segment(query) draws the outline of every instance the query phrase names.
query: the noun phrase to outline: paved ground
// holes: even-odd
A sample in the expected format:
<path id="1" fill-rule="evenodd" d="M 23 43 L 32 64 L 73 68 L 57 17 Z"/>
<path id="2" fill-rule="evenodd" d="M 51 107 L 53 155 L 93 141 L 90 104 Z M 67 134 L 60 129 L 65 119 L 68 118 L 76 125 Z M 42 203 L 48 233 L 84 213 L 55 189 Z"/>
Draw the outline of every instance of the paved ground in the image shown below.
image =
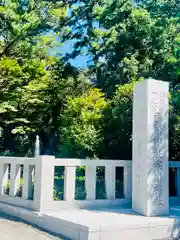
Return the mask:
<path id="1" fill-rule="evenodd" d="M 49 234 L 23 222 L 17 218 L 12 217 L 2 213 L 0 213 L 0 240 L 66 240 Z"/>

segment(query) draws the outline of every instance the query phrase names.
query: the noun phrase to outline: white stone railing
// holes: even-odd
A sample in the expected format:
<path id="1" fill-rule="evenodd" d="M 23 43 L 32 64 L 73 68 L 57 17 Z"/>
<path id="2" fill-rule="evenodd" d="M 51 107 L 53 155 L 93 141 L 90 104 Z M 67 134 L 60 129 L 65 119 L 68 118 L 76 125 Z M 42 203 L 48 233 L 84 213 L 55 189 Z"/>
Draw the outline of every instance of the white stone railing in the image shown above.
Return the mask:
<path id="1" fill-rule="evenodd" d="M 4 202 L 10 204 L 16 205 L 29 208 L 33 208 L 33 201 L 27 200 L 32 196 L 30 196 L 32 192 L 32 181 L 33 176 L 32 174 L 37 162 L 35 158 L 5 157 L 0 157 L 0 202 Z M 20 188 L 22 188 L 22 197 L 16 197 L 17 193 Z M 19 181 L 23 178 L 23 184 Z M 23 172 L 23 177 L 22 175 Z"/>
<path id="2" fill-rule="evenodd" d="M 87 200 L 75 201 L 75 205 L 79 205 L 79 207 L 88 207 L 95 206 L 102 207 L 106 205 L 126 205 L 131 202 L 132 194 L 132 165 L 131 161 L 115 160 L 87 160 L 65 159 L 55 159 L 55 166 L 65 166 L 64 193 L 64 200 L 68 202 L 74 202 L 75 191 L 76 167 L 82 166 L 86 166 L 85 173 L 86 199 Z M 96 199 L 96 167 L 105 167 L 105 181 L 106 195 L 106 199 L 100 200 Z M 116 199 L 115 193 L 116 191 L 115 187 L 116 183 L 116 178 L 115 173 L 116 167 L 123 167 L 123 185 L 124 193 L 123 191 L 124 198 L 120 200 L 121 199 Z"/>
<path id="3" fill-rule="evenodd" d="M 30 158 L 0 157 L 0 202 L 2 202 L 18 206 L 29 208 L 38 211 L 57 211 L 66 208 L 88 208 L 95 207 L 118 206 L 131 206 L 132 196 L 132 161 L 114 160 L 89 160 L 67 159 L 56 159 L 52 156 L 40 156 L 36 159 Z M 54 181 L 54 170 L 56 166 L 64 167 L 64 200 L 56 201 L 53 200 Z M 76 178 L 76 167 L 80 166 L 85 166 L 85 176 L 86 198 L 85 200 L 75 200 Z M 105 167 L 105 179 L 106 199 L 96 199 L 96 171 L 97 167 Z M 116 199 L 116 167 L 123 167 L 123 187 L 124 191 L 123 198 L 119 199 Z M 178 162 L 169 162 L 169 167 L 173 168 L 177 168 L 177 197 L 180 197 L 180 161 Z M 18 192 L 21 188 L 21 194 L 19 197 Z"/>

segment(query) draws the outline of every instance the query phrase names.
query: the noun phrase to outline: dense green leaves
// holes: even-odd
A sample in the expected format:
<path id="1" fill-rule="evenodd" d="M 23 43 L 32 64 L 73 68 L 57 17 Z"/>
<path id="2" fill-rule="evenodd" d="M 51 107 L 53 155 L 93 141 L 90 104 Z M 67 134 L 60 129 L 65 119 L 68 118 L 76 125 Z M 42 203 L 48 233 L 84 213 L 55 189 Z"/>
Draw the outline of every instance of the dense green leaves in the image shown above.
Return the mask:
<path id="1" fill-rule="evenodd" d="M 62 130 L 63 142 L 60 153 L 62 157 L 64 155 L 67 157 L 81 157 L 81 158 L 89 156 L 89 157 L 93 157 L 99 153 L 99 147 L 102 142 L 103 138 L 102 130 L 103 132 L 104 120 L 103 111 L 107 108 L 108 104 L 105 99 L 103 94 L 100 90 L 96 89 L 90 89 L 81 96 L 73 99 L 72 97 L 69 98 L 63 116 Z"/>
<path id="2" fill-rule="evenodd" d="M 105 112 L 105 116 L 106 122 L 104 133 L 105 133 L 104 140 L 104 144 L 102 153 L 101 153 L 103 158 L 114 159 L 119 159 L 119 158 L 128 160 L 132 158 L 132 106 L 133 94 L 133 90 L 134 82 L 121 86 L 117 89 L 108 110 Z"/>
<path id="3" fill-rule="evenodd" d="M 7 138 L 14 139 L 19 135 L 24 136 L 24 139 L 34 139 L 36 134 L 39 134 L 42 142 L 42 153 L 51 153 L 54 151 L 53 147 L 55 139 L 55 135 L 57 135 L 61 113 L 67 96 L 79 94 L 90 85 L 86 75 L 63 62 L 61 58 L 52 57 L 49 53 L 52 48 L 62 43 L 56 41 L 56 35 L 61 37 L 66 28 L 65 22 L 67 13 L 67 6 L 60 1 L 54 2 L 37 1 L 33 0 L 26 1 L 16 0 L 12 0 L 0 2 L 0 23 L 2 27 L 0 33 L 0 84 L 1 88 L 0 99 L 0 109 L 1 125 L 4 130 L 3 133 L 4 142 L 1 146 L 2 150 L 8 149 L 12 151 L 15 143 L 10 141 L 8 145 L 5 143 Z"/>
<path id="4" fill-rule="evenodd" d="M 109 96 L 114 93 L 118 84 L 123 84 L 131 81 L 135 77 L 152 77 L 167 81 L 171 81 L 175 86 L 179 78 L 178 68 L 179 70 L 179 36 L 178 38 L 179 27 L 178 23 L 179 17 L 175 12 L 178 7 L 178 1 L 172 1 L 171 5 L 168 1 L 149 1 L 143 5 L 139 4 L 133 5 L 131 1 L 106 1 L 104 0 L 97 3 L 80 1 L 84 3 L 82 8 L 78 7 L 78 16 L 71 23 L 75 29 L 71 36 L 77 39 L 74 51 L 74 56 L 81 51 L 85 51 L 83 47 L 87 47 L 89 53 L 93 60 L 91 68 L 96 73 L 97 81 L 97 86 L 103 89 Z M 82 35 L 82 30 L 85 24 L 87 30 L 87 34 Z M 171 9 L 172 5 L 177 7 Z M 81 28 L 82 20 L 84 24 Z M 78 38 L 76 38 L 78 32 Z"/>

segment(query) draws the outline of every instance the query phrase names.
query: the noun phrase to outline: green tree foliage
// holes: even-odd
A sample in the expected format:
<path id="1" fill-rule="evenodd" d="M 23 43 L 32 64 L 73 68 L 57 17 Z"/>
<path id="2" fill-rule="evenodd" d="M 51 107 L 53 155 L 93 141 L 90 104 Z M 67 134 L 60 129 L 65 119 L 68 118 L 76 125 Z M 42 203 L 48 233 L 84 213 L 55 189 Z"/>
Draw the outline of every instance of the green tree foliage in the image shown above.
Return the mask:
<path id="1" fill-rule="evenodd" d="M 70 21 L 74 28 L 74 32 L 70 36 L 77 39 L 73 55 L 76 56 L 79 52 L 84 51 L 84 47 L 87 47 L 89 53 L 93 59 L 92 66 L 91 66 L 96 74 L 97 82 L 97 86 L 101 88 L 110 96 L 116 91 L 116 85 L 131 82 L 132 78 L 147 77 L 152 77 L 166 81 L 171 81 L 173 85 L 176 85 L 179 79 L 179 41 L 178 32 L 179 26 L 177 22 L 177 11 L 173 8 L 174 13 L 168 15 L 168 9 L 172 6 L 165 1 L 149 1 L 141 7 L 141 4 L 132 4 L 132 1 L 125 1 L 121 0 L 109 1 L 104 0 L 96 2 L 92 1 L 88 2 L 81 0 L 82 7 L 76 7 L 73 13 L 74 22 Z M 87 29 L 87 34 L 82 34 L 82 29 L 85 25 Z M 173 5 L 178 5 L 177 1 L 173 1 Z"/>
<path id="2" fill-rule="evenodd" d="M 179 20 L 179 7 L 180 1 L 178 0 L 169 0 L 171 1 L 163 0 L 149 0 L 147 1 L 143 0 L 142 3 L 144 8 L 148 9 L 148 11 L 155 17 L 159 17 L 172 18 L 177 20 L 178 22 Z"/>
<path id="3" fill-rule="evenodd" d="M 170 105 L 171 103 L 170 112 L 170 125 L 169 123 L 170 129 L 170 142 L 169 146 L 170 152 L 170 158 L 173 160 L 179 160 L 180 158 L 180 119 L 180 91 L 179 87 L 176 88 L 171 91 Z"/>
<path id="4" fill-rule="evenodd" d="M 75 57 L 86 50 L 92 59 L 89 70 L 95 75 L 95 85 L 103 90 L 107 96 L 111 98 L 112 102 L 110 106 L 105 112 L 105 118 L 104 139 L 100 151 L 100 157 L 131 159 L 132 111 L 132 81 L 150 77 L 170 82 L 170 89 L 172 96 L 171 100 L 170 125 L 170 157 L 176 160 L 179 156 L 179 117 L 180 113 L 179 104 L 179 71 L 180 67 L 179 46 L 179 0 L 168 1 L 164 0 L 158 1 L 154 0 L 133 2 L 120 0 L 110 1 L 105 0 L 99 1 L 90 1 L 80 0 L 77 5 L 72 4 L 72 12 L 69 23 L 73 31 L 67 34 L 65 38 L 73 38 L 77 41 L 74 46 L 74 50 L 69 57 Z"/>
<path id="5" fill-rule="evenodd" d="M 4 147 L 15 151 L 14 147 L 15 145 L 13 140 L 12 133 L 20 133 L 35 132 L 38 127 L 38 123 L 34 129 L 32 125 L 36 125 L 27 117 L 31 114 L 28 104 L 31 100 L 38 113 L 37 104 L 42 105 L 38 100 L 33 92 L 43 92 L 47 87 L 50 76 L 50 72 L 46 68 L 51 65 L 54 59 L 48 55 L 48 49 L 55 45 L 55 34 L 60 34 L 60 31 L 56 30 L 65 17 L 66 11 L 66 7 L 60 7 L 61 2 L 55 3 L 49 3 L 41 1 L 29 0 L 30 1 L 14 0 L 6 0 L 4 1 L 0 1 L 0 83 L 1 87 L 0 100 L 1 128 L 3 128 L 4 138 Z M 34 94 L 33 99 L 30 95 Z M 32 94 L 29 93 L 31 90 Z"/>
<path id="6" fill-rule="evenodd" d="M 126 84 L 119 87 L 116 91 L 111 103 L 109 107 L 105 113 L 105 119 L 106 125 L 105 124 L 104 134 L 105 132 L 102 150 L 102 158 L 115 159 L 124 159 L 128 160 L 132 159 L 132 110 L 133 90 L 134 82 Z"/>
<path id="7" fill-rule="evenodd" d="M 42 153 L 52 153 L 55 140 L 55 136 L 59 126 L 59 119 L 66 97 L 73 94 L 80 93 L 89 83 L 85 74 L 64 63 L 62 59 L 50 56 L 49 51 L 57 45 L 56 36 L 60 38 L 67 29 L 65 23 L 67 12 L 67 6 L 60 1 L 50 2 L 32 0 L 26 1 L 16 0 L 0 1 L 0 26 L 2 26 L 0 33 L 0 83 L 1 87 L 0 100 L 0 108 L 1 126 L 4 139 L 3 142 L 2 150 L 9 149 L 16 152 L 14 139 L 16 139 L 18 134 L 24 135 L 24 139 L 29 139 L 31 143 L 34 140 L 35 134 L 39 134 L 42 142 Z M 21 148 L 24 146 L 22 142 Z"/>
<path id="8" fill-rule="evenodd" d="M 115 94 L 109 107 L 105 112 L 105 122 L 106 124 L 104 128 L 104 140 L 102 144 L 100 156 L 103 158 L 114 159 L 125 159 L 127 160 L 132 159 L 132 116 L 133 94 L 133 90 L 135 81 L 130 82 L 132 83 L 125 84 L 121 86 L 117 89 Z M 170 94 L 169 105 L 170 110 L 169 117 L 169 134 L 170 138 L 169 145 L 169 158 L 172 160 L 176 160 L 180 159 L 180 147 L 179 149 L 180 140 L 180 93 L 178 89 L 174 90 L 171 90 Z M 140 79 L 141 82 L 144 79 Z"/>
<path id="9" fill-rule="evenodd" d="M 70 97 L 66 105 L 66 108 L 63 115 L 63 121 L 61 130 L 63 138 L 63 143 L 60 150 L 60 155 L 67 157 L 78 157 L 82 158 L 87 157 L 93 157 L 99 153 L 99 147 L 102 142 L 103 138 L 103 133 L 102 135 L 103 130 L 104 120 L 103 111 L 107 108 L 108 104 L 105 99 L 104 95 L 99 89 L 95 89 L 91 88 L 81 96 L 74 98 Z"/>

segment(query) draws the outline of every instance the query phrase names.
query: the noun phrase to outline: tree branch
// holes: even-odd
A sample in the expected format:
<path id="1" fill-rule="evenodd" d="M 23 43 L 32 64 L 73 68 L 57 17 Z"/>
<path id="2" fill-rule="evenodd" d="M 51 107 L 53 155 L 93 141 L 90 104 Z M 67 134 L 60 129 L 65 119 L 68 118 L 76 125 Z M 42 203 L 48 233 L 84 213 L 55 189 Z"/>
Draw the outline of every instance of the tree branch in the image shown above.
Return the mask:
<path id="1" fill-rule="evenodd" d="M 0 58 L 7 54 L 7 52 L 11 47 L 12 46 L 19 40 L 19 37 L 16 38 L 12 41 L 8 43 L 4 49 L 0 54 Z"/>

